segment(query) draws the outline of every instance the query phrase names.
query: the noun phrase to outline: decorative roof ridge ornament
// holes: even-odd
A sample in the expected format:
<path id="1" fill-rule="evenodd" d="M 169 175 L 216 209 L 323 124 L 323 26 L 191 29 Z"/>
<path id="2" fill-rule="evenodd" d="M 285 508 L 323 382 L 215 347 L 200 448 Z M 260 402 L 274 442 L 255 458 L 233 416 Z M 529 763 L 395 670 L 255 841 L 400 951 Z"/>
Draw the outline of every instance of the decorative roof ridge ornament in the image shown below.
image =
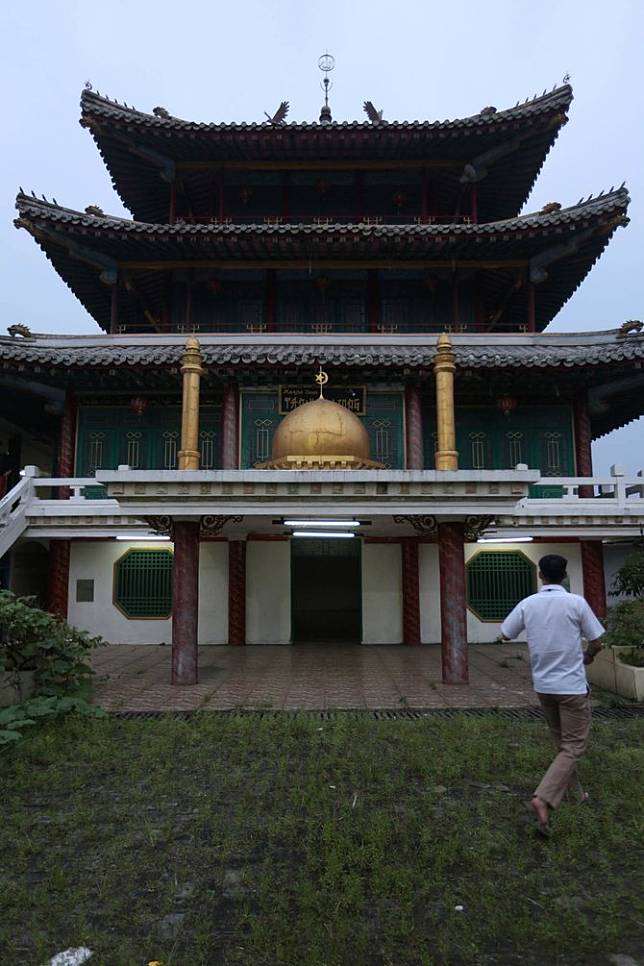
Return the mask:
<path id="1" fill-rule="evenodd" d="M 275 126 L 279 126 L 283 125 L 290 108 L 289 101 L 284 100 L 280 104 L 276 112 L 272 116 L 265 112 L 264 113 L 270 125 Z"/>
<path id="2" fill-rule="evenodd" d="M 371 100 L 366 100 L 363 105 L 363 109 L 370 121 L 374 124 L 381 123 L 385 123 L 383 116 L 383 110 L 378 111 Z"/>
<path id="3" fill-rule="evenodd" d="M 325 75 L 323 80 L 320 85 L 324 92 L 325 97 L 325 101 L 320 113 L 319 121 L 324 124 L 332 122 L 332 116 L 328 101 L 328 94 L 330 89 L 333 85 L 328 75 L 335 68 L 335 58 L 327 52 L 319 57 L 318 62 L 318 67 Z"/>

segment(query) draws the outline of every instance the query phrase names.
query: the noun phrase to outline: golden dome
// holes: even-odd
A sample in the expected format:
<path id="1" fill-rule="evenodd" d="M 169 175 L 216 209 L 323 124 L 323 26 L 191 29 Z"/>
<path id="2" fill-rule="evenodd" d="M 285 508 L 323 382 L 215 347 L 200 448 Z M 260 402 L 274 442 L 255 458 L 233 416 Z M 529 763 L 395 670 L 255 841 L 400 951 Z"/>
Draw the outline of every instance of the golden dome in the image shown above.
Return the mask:
<path id="1" fill-rule="evenodd" d="M 286 416 L 276 431 L 273 438 L 272 453 L 273 460 L 295 455 L 302 456 L 318 456 L 323 455 L 352 456 L 364 459 L 369 458 L 369 440 L 367 431 L 358 417 L 343 406 L 321 397 L 313 401 L 302 404 Z"/>
<path id="2" fill-rule="evenodd" d="M 287 415 L 276 430 L 273 439 L 271 461 L 258 465 L 262 468 L 309 468 L 313 469 L 352 468 L 378 468 L 382 465 L 369 459 L 369 439 L 367 431 L 360 419 L 346 408 L 322 397 L 301 405 Z"/>

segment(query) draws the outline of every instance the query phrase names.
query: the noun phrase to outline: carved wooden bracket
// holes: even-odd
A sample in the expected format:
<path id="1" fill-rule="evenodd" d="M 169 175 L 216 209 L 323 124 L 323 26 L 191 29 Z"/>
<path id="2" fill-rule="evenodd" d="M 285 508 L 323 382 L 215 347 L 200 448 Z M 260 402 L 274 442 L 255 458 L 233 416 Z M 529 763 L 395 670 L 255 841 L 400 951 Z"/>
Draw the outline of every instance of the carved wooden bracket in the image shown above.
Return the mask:
<path id="1" fill-rule="evenodd" d="M 419 533 L 423 535 L 429 535 L 436 534 L 438 527 L 436 517 L 432 515 L 396 515 L 392 518 L 396 524 L 409 524 Z"/>
<path id="2" fill-rule="evenodd" d="M 471 542 L 476 542 L 483 534 L 494 522 L 494 517 L 490 516 L 473 516 L 466 517 L 465 521 L 464 536 L 466 541 Z"/>

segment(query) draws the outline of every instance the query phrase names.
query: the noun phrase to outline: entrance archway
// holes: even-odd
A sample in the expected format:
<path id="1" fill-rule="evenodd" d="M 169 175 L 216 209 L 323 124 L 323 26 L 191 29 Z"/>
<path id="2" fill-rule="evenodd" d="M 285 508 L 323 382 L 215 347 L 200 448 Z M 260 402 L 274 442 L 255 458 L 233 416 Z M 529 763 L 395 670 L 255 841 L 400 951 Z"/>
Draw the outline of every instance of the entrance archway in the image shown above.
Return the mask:
<path id="1" fill-rule="evenodd" d="M 291 583 L 292 637 L 293 643 L 360 643 L 362 638 L 361 545 L 360 539 L 295 539 L 291 539 Z"/>

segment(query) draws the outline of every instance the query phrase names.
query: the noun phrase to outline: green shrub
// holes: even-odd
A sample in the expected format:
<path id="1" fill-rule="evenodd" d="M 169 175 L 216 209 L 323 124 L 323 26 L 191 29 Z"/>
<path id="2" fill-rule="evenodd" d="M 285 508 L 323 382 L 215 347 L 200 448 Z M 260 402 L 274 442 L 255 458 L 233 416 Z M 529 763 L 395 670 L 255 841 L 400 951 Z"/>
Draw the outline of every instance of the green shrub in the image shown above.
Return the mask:
<path id="1" fill-rule="evenodd" d="M 644 666 L 644 598 L 617 602 L 610 610 L 607 619 L 607 632 L 604 638 L 605 645 L 627 647 L 631 650 L 620 655 L 622 662 L 638 666 Z"/>
<path id="2" fill-rule="evenodd" d="M 35 690 L 36 696 L 82 696 L 87 692 L 93 671 L 86 660 L 91 650 L 105 643 L 100 637 L 93 637 L 86 632 L 77 629 L 35 606 L 33 598 L 21 598 L 3 589 L 0 593 L 0 674 L 7 674 L 10 679 L 22 671 L 34 671 Z"/>
<path id="3" fill-rule="evenodd" d="M 611 593 L 615 596 L 628 595 L 637 598 L 644 598 L 644 549 L 638 549 L 626 557 L 613 582 Z"/>
<path id="4" fill-rule="evenodd" d="M 0 591 L 0 677 L 7 675 L 10 683 L 16 684 L 21 672 L 34 672 L 35 696 L 29 700 L 0 710 L 0 748 L 12 745 L 23 737 L 23 729 L 39 724 L 45 719 L 73 713 L 88 716 L 101 716 L 106 713 L 87 702 L 93 672 L 86 660 L 90 651 L 106 642 L 74 627 L 35 606 L 33 598 L 21 598 L 8 591 Z"/>

